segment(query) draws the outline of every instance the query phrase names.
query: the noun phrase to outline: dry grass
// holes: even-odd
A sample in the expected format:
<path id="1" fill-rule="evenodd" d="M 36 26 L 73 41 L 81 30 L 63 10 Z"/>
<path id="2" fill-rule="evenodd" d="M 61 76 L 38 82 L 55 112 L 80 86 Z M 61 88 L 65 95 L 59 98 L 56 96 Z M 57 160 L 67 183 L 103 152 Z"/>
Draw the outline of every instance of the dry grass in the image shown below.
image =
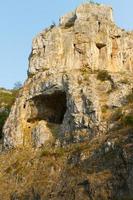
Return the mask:
<path id="1" fill-rule="evenodd" d="M 59 168 L 62 167 L 63 159 L 58 159 L 58 157 L 60 158 L 58 150 L 56 153 L 57 154 L 58 152 L 58 156 L 56 155 L 56 161 L 55 158 L 55 154 L 51 154 L 49 153 L 42 156 L 42 149 L 36 151 L 32 149 L 28 148 L 24 149 L 18 149 L 5 153 L 0 156 L 0 199 L 5 200 L 9 200 L 12 194 L 16 191 L 21 196 L 27 189 L 36 186 L 40 191 L 45 184 L 50 186 L 50 184 L 55 183 L 57 178 L 59 174 Z M 48 182 L 51 181 L 51 183 Z"/>
<path id="2" fill-rule="evenodd" d="M 8 200 L 8 196 L 11 192 L 16 190 L 20 192 L 24 191 L 26 187 L 28 187 L 32 184 L 36 183 L 37 179 L 38 180 L 46 182 L 49 180 L 45 177 L 49 177 L 51 172 L 51 167 L 55 169 L 63 168 L 67 158 L 69 154 L 70 155 L 80 151 L 89 151 L 91 152 L 99 146 L 99 142 L 95 140 L 94 142 L 89 144 L 88 142 L 81 143 L 70 145 L 65 148 L 57 147 L 59 148 L 47 147 L 43 147 L 37 150 L 30 148 L 25 148 L 13 150 L 6 152 L 2 153 L 0 156 L 0 193 L 1 195 L 5 195 L 5 199 Z"/>
<path id="3" fill-rule="evenodd" d="M 27 148 L 12 150 L 8 152 L 2 153 L 0 156 L 0 199 L 5 200 L 11 200 L 11 195 L 16 194 L 23 199 L 23 195 L 30 191 L 32 187 L 41 195 L 42 199 L 48 199 L 47 195 L 52 193 L 52 189 L 56 194 L 56 187 L 58 183 L 61 188 L 62 184 L 66 184 L 65 188 L 70 191 L 70 188 L 77 191 L 75 192 L 81 192 L 77 188 L 77 184 L 81 182 L 82 180 L 87 179 L 90 183 L 92 185 L 92 189 L 96 190 L 95 195 L 95 200 L 100 194 L 102 198 L 107 199 L 110 194 L 110 190 L 105 186 L 112 178 L 112 173 L 109 169 L 104 166 L 107 162 L 111 163 L 115 156 L 115 153 L 111 158 L 111 154 L 103 157 L 104 156 L 100 157 L 101 149 L 108 137 L 108 135 L 100 135 L 102 136 L 97 136 L 93 139 L 91 141 L 67 145 L 67 146 L 63 148 L 59 147 L 47 146 L 42 147 L 36 150 L 31 148 Z M 78 158 L 75 156 L 80 156 L 80 162 L 73 160 L 73 158 Z M 98 157 L 95 157 L 96 152 L 99 152 Z"/>

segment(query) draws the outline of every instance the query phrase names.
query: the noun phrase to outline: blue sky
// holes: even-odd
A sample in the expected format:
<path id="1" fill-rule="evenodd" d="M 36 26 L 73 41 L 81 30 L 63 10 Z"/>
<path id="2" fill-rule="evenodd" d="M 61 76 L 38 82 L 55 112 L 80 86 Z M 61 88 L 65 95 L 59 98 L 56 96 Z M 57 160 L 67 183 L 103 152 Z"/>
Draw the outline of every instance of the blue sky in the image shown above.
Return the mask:
<path id="1" fill-rule="evenodd" d="M 31 49 L 31 45 L 32 39 L 35 35 L 46 27 L 48 27 L 53 21 L 58 23 L 59 17 L 72 10 L 76 8 L 80 3 L 85 2 L 84 0 L 47 0 L 49 1 L 43 0 L 24 0 L 20 1 L 16 0 L 1 0 L 0 7 L 0 87 L 12 88 L 15 82 L 19 81 L 23 82 L 26 79 L 28 66 L 28 57 L 30 53 Z M 111 5 L 114 10 L 114 17 L 117 25 L 121 27 L 129 30 L 133 30 L 133 10 L 132 12 L 133 4 L 133 0 L 97 0 L 97 2 Z"/>

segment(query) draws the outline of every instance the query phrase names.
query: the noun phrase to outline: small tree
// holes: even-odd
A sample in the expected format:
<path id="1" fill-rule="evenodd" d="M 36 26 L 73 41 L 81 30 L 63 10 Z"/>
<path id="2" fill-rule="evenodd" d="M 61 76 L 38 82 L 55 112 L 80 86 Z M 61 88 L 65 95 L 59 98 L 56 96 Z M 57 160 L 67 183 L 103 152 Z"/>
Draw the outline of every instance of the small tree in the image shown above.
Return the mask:
<path id="1" fill-rule="evenodd" d="M 13 89 L 17 90 L 21 88 L 22 87 L 22 83 L 19 81 L 18 81 L 14 84 L 14 88 Z"/>

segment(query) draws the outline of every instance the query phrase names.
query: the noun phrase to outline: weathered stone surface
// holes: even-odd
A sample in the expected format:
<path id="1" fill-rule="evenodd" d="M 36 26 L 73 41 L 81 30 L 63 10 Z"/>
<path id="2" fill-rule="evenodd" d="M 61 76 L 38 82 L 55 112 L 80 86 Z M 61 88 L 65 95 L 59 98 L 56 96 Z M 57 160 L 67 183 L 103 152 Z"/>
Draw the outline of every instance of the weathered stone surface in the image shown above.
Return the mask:
<path id="1" fill-rule="evenodd" d="M 49 134 L 46 126 L 51 127 L 52 124 L 60 126 L 58 136 L 61 143 L 78 142 L 88 138 L 88 140 L 96 135 L 107 131 L 106 121 L 102 118 L 102 107 L 107 106 L 110 108 L 121 108 L 126 102 L 126 96 L 132 91 L 133 85 L 132 77 L 133 69 L 133 33 L 123 31 L 114 24 L 112 17 L 112 9 L 103 5 L 83 4 L 73 12 L 66 15 L 60 19 L 60 24 L 58 27 L 52 26 L 39 34 L 33 40 L 32 47 L 32 51 L 29 58 L 29 76 L 13 108 L 4 128 L 4 147 L 15 147 L 19 145 L 27 145 L 32 143 L 32 136 L 38 138 L 37 146 L 44 143 Z M 103 82 L 97 79 L 97 73 L 102 70 L 107 70 L 111 78 Z M 122 82 L 122 79 L 129 79 L 127 83 Z M 79 131 L 84 132 L 84 134 L 79 135 Z M 43 123 L 47 125 L 40 128 Z M 53 130 L 49 128 L 52 136 Z"/>
<path id="2" fill-rule="evenodd" d="M 40 121 L 35 128 L 32 129 L 32 136 L 33 146 L 37 147 L 41 147 L 43 145 L 47 142 L 51 140 L 49 139 L 52 139 L 51 133 L 47 127 L 45 122 L 44 121 Z"/>
<path id="3" fill-rule="evenodd" d="M 102 199 L 106 200 L 121 199 L 133 199 L 133 33 L 124 31 L 115 25 L 112 18 L 112 9 L 103 5 L 91 4 L 83 4 L 73 12 L 66 15 L 60 19 L 60 23 L 58 27 L 53 25 L 49 28 L 43 31 L 33 39 L 32 51 L 29 57 L 29 62 L 28 77 L 14 105 L 3 129 L 4 135 L 4 148 L 25 147 L 4 155 L 9 162 L 5 161 L 1 154 L 0 159 L 0 199 L 16 199 L 21 200 L 28 199 L 75 200 L 95 200 Z M 37 147 L 36 150 L 28 147 Z M 12 187 L 8 186 L 12 183 Z"/>

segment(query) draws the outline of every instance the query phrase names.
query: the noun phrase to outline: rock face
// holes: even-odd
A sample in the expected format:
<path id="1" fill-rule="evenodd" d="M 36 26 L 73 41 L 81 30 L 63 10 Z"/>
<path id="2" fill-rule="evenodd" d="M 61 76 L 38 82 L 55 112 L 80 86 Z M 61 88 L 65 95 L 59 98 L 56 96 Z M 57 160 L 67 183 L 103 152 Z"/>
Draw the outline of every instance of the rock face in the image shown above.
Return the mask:
<path id="1" fill-rule="evenodd" d="M 9 117 L 3 129 L 4 135 L 4 148 L 25 147 L 46 147 L 51 144 L 53 148 L 67 148 L 65 160 L 66 164 L 62 164 L 62 169 L 56 170 L 59 165 L 54 161 L 54 166 L 48 176 L 51 181 L 54 174 L 58 175 L 54 184 L 49 187 L 50 182 L 46 183 L 45 187 L 49 186 L 48 191 L 50 193 L 44 194 L 44 188 L 40 190 L 39 196 L 44 195 L 41 199 L 71 199 L 69 200 L 78 199 L 80 200 L 85 199 L 119 199 L 133 197 L 133 183 L 132 179 L 133 175 L 133 133 L 133 33 L 124 31 L 116 26 L 113 21 L 112 14 L 112 9 L 103 5 L 91 4 L 83 4 L 77 8 L 74 12 L 68 14 L 61 18 L 59 26 L 53 26 L 43 31 L 33 39 L 32 51 L 29 57 L 29 62 L 28 77 L 12 109 Z M 39 159 L 39 170 L 43 165 L 43 161 Z M 70 149 L 69 154 L 68 151 L 70 145 L 74 146 L 75 150 Z M 55 151 L 50 158 L 54 160 Z M 51 166 L 47 158 L 46 165 Z M 53 173 L 54 169 L 57 172 Z"/>
<path id="2" fill-rule="evenodd" d="M 39 134 L 42 142 L 49 139 L 48 134 L 53 132 L 51 127 L 54 123 L 54 129 L 59 128 L 57 139 L 64 143 L 83 141 L 103 132 L 107 131 L 107 123 L 102 118 L 101 110 L 103 103 L 110 107 L 120 107 L 124 102 L 124 98 L 131 90 L 133 86 L 132 79 L 127 85 L 121 83 L 122 73 L 129 73 L 131 77 L 133 70 L 133 33 L 123 31 L 114 24 L 112 17 L 112 9 L 103 5 L 83 4 L 76 9 L 75 12 L 70 13 L 60 19 L 60 26 L 52 26 L 42 32 L 34 38 L 32 46 L 32 51 L 29 58 L 29 75 L 19 96 L 4 127 L 4 146 L 9 148 L 32 143 L 33 135 L 37 135 L 38 140 L 37 145 L 43 145 L 39 138 Z M 110 79 L 103 83 L 97 79 L 97 73 L 101 70 L 107 70 L 110 74 Z M 41 121 L 45 121 L 42 124 L 44 130 L 42 135 Z M 106 100 L 102 100 L 102 96 L 105 92 Z M 109 93 L 114 87 L 118 89 Z"/>

